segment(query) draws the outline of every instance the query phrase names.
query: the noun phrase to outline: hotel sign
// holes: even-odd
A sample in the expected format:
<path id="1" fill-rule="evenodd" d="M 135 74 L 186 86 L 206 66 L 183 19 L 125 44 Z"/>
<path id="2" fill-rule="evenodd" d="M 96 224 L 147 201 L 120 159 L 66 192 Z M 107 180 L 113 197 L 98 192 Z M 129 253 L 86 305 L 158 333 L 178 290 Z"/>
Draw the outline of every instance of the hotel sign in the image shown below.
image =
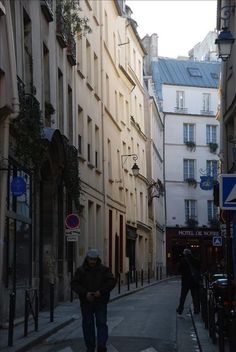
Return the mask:
<path id="1" fill-rule="evenodd" d="M 218 232 L 214 231 L 202 230 L 195 231 L 191 230 L 179 230 L 178 233 L 179 236 L 218 236 Z"/>

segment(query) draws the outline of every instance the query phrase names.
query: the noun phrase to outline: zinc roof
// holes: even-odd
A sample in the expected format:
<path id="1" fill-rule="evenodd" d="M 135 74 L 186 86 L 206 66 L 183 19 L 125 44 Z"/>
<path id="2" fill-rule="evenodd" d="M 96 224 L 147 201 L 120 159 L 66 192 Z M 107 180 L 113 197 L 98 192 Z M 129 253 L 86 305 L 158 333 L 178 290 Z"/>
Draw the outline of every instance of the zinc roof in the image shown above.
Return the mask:
<path id="1" fill-rule="evenodd" d="M 161 85 L 165 84 L 170 85 L 188 86 L 197 87 L 214 88 L 218 88 L 219 77 L 221 64 L 218 62 L 207 62 L 203 61 L 183 60 L 174 59 L 166 58 L 159 58 L 158 61 L 152 61 L 152 74 L 156 89 L 160 93 L 161 89 Z"/>

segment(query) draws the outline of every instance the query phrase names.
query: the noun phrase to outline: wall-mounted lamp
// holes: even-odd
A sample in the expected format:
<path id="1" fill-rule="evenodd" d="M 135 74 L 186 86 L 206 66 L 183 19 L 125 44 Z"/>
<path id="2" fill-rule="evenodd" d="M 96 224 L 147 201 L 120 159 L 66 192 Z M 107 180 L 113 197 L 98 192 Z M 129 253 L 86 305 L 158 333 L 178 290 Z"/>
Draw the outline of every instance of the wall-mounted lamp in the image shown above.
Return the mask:
<path id="1" fill-rule="evenodd" d="M 217 40 L 216 38 L 215 43 L 218 47 L 218 56 L 224 61 L 225 61 L 230 57 L 233 44 L 235 40 L 235 39 L 230 31 L 229 32 L 228 25 L 228 20 L 230 19 L 231 11 L 235 10 L 235 5 L 230 6 L 229 4 L 229 6 L 225 6 L 221 8 L 221 14 L 220 18 L 224 23 L 222 29 L 219 34 Z"/>
<path id="2" fill-rule="evenodd" d="M 129 157 L 132 157 L 134 161 L 134 164 L 131 169 L 132 169 L 132 172 L 134 176 L 138 176 L 140 168 L 138 166 L 136 162 L 136 161 L 138 158 L 139 157 L 135 154 L 129 154 L 125 155 L 121 155 L 122 166 L 122 170 L 126 161 Z"/>

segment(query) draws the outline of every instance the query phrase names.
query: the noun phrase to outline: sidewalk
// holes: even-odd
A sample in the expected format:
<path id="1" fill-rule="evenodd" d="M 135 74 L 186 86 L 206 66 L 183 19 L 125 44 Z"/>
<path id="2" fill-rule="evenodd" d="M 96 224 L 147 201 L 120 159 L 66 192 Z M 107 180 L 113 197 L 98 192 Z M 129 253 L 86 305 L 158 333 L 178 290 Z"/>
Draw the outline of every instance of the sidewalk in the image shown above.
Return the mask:
<path id="1" fill-rule="evenodd" d="M 54 309 L 54 322 L 50 322 L 49 312 L 39 312 L 38 332 L 35 332 L 32 320 L 29 321 L 28 336 L 24 338 L 24 323 L 16 325 L 14 329 L 13 346 L 8 348 L 8 329 L 0 329 L 0 352 L 23 352 L 38 344 L 43 340 L 56 332 L 80 317 L 79 300 L 75 298 L 73 302 L 66 302 L 59 305 Z M 213 345 L 208 337 L 208 332 L 205 328 L 200 316 L 192 315 L 193 319 L 192 323 L 191 314 L 189 314 L 186 320 L 185 324 L 188 324 L 189 329 L 195 326 L 197 337 L 197 341 L 200 345 L 199 350 L 201 352 L 216 352 L 215 346 Z M 137 289 L 135 283 L 130 284 L 130 289 L 128 292 L 127 286 L 122 285 L 119 294 L 118 292 L 118 286 L 112 291 L 110 301 L 113 301 L 125 296 L 146 288 L 151 285 L 155 285 L 172 278 L 168 278 L 157 281 L 151 281 L 149 285 L 145 282 L 143 286 L 140 286 L 140 281 Z M 181 348 L 181 343 L 184 344 L 184 335 L 181 341 L 177 341 Z M 179 324 L 183 324 L 183 322 L 177 320 L 177 329 Z M 180 348 L 178 352 L 182 352 Z"/>

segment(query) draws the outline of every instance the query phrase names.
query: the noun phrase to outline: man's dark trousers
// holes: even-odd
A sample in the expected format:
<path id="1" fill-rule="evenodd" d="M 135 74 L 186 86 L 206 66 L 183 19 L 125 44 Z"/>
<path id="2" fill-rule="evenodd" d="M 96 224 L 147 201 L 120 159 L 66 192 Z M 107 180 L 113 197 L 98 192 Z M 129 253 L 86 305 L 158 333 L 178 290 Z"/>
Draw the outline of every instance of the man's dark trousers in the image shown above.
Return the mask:
<path id="1" fill-rule="evenodd" d="M 82 321 L 82 325 L 85 342 L 88 351 L 92 352 L 95 350 L 96 342 L 95 322 L 96 322 L 97 334 L 97 352 L 103 352 L 107 351 L 106 345 L 108 338 L 107 314 L 107 303 L 99 302 L 83 302 L 81 305 Z"/>

